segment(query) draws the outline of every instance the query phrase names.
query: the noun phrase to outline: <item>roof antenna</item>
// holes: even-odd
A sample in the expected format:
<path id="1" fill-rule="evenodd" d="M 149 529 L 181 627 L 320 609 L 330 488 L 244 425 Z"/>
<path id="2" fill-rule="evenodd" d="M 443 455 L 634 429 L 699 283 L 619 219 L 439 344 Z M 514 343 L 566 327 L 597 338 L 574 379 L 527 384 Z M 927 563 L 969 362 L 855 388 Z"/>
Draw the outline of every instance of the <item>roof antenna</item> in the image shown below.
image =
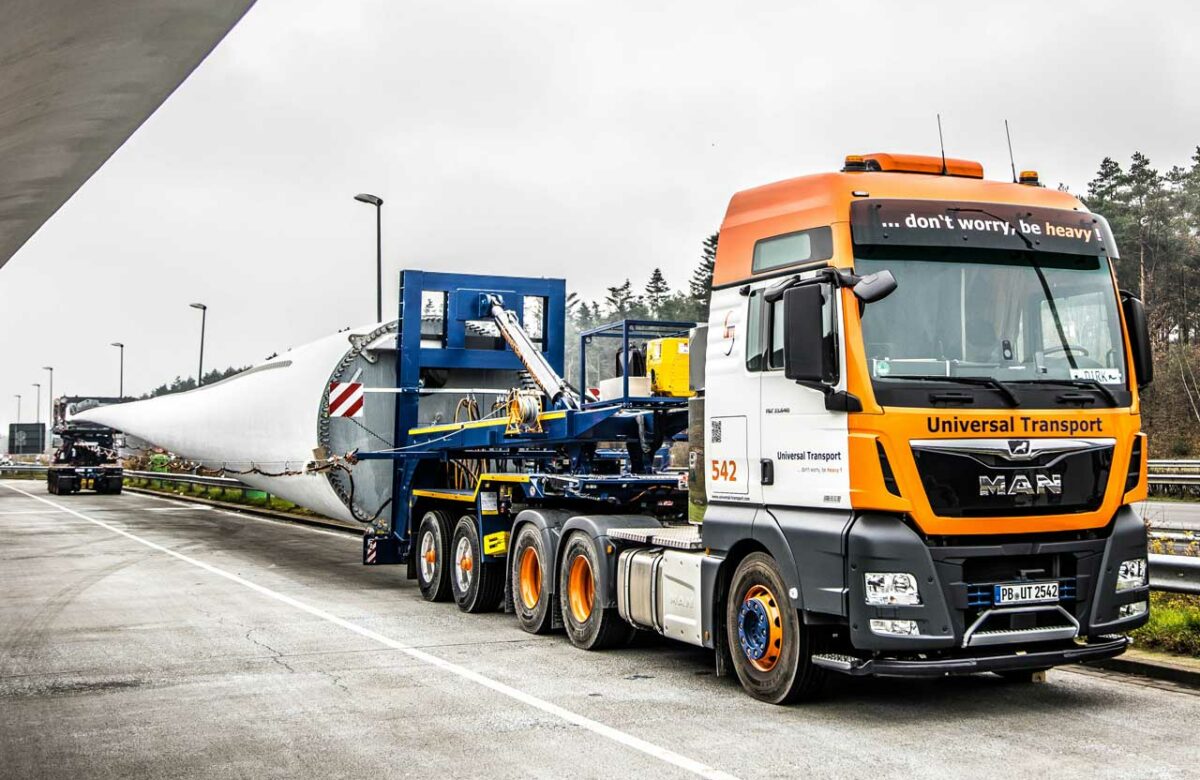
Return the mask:
<path id="1" fill-rule="evenodd" d="M 937 115 L 937 119 L 939 135 L 939 141 L 941 149 L 942 169 L 941 174 L 947 176 L 948 172 L 945 155 L 944 144 L 940 114 L 939 112 Z"/>
<path id="2" fill-rule="evenodd" d="M 1008 145 L 1008 149 L 1010 157 L 1010 164 L 1012 172 L 1012 179 L 1013 183 L 1018 183 L 1018 178 L 1015 166 L 1015 161 L 1013 154 L 1011 140 L 1011 135 L 1009 129 L 1009 124 L 1007 119 L 1005 119 L 1006 136 Z"/>

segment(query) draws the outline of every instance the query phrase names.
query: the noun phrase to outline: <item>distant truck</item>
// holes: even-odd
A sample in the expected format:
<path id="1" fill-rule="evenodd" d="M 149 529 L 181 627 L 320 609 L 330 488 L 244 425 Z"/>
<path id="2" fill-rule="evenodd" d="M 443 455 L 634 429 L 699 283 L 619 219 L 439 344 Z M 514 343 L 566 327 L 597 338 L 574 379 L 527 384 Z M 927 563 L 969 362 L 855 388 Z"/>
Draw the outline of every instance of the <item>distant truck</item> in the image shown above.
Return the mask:
<path id="1" fill-rule="evenodd" d="M 116 440 L 120 432 L 102 425 L 69 419 L 77 412 L 109 403 L 119 403 L 121 399 L 93 397 L 61 397 L 54 401 L 52 434 L 61 441 L 53 454 L 47 473 L 48 493 L 61 495 L 91 490 L 101 494 L 120 494 L 123 484 L 123 469 L 118 461 Z"/>

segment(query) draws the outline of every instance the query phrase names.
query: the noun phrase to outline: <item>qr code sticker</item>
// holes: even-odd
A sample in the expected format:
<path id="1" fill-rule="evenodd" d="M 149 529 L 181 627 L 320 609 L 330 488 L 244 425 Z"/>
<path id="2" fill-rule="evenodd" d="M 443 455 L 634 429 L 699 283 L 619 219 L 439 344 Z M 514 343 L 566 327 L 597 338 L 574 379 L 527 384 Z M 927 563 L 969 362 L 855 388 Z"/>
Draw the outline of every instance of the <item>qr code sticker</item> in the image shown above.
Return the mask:
<path id="1" fill-rule="evenodd" d="M 722 421 L 718 420 L 711 420 L 711 440 L 713 444 L 722 443 Z"/>

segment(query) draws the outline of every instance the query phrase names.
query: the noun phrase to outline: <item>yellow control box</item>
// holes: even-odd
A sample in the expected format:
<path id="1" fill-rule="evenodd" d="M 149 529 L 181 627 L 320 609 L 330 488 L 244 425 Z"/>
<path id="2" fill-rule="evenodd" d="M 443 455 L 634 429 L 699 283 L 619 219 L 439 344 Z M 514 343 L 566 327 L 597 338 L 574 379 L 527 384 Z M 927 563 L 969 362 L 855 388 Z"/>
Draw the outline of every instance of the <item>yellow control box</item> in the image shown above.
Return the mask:
<path id="1" fill-rule="evenodd" d="M 689 383 L 689 340 L 685 337 L 670 337 L 651 340 L 647 344 L 646 364 L 652 393 L 659 396 L 686 397 L 693 395 Z"/>

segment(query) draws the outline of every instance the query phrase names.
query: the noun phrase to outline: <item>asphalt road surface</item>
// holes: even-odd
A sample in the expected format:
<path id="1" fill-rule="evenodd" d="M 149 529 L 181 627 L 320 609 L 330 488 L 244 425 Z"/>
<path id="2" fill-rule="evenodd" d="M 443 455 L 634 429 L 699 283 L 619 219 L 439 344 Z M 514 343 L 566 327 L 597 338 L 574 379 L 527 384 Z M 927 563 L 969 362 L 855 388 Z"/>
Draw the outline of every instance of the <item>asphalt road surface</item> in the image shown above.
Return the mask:
<path id="1" fill-rule="evenodd" d="M 1200 503 L 1179 501 L 1150 501 L 1142 503 L 1142 510 L 1145 518 L 1149 520 L 1153 528 L 1164 530 L 1183 530 L 1200 531 Z"/>
<path id="2" fill-rule="evenodd" d="M 936 681 L 837 680 L 822 701 L 784 708 L 761 704 L 744 695 L 734 680 L 714 678 L 709 653 L 664 641 L 644 640 L 622 650 L 591 654 L 572 648 L 563 636 L 535 637 L 522 633 L 510 615 L 462 615 L 453 604 L 426 604 L 399 567 L 363 568 L 357 537 L 138 494 L 47 496 L 40 482 L 0 482 L 0 772 L 5 778 L 232 777 L 784 777 L 1196 777 L 1195 756 L 1177 747 L 1200 718 L 1197 692 L 1092 670 L 1052 671 L 1046 684 L 1014 685 L 988 675 Z"/>

